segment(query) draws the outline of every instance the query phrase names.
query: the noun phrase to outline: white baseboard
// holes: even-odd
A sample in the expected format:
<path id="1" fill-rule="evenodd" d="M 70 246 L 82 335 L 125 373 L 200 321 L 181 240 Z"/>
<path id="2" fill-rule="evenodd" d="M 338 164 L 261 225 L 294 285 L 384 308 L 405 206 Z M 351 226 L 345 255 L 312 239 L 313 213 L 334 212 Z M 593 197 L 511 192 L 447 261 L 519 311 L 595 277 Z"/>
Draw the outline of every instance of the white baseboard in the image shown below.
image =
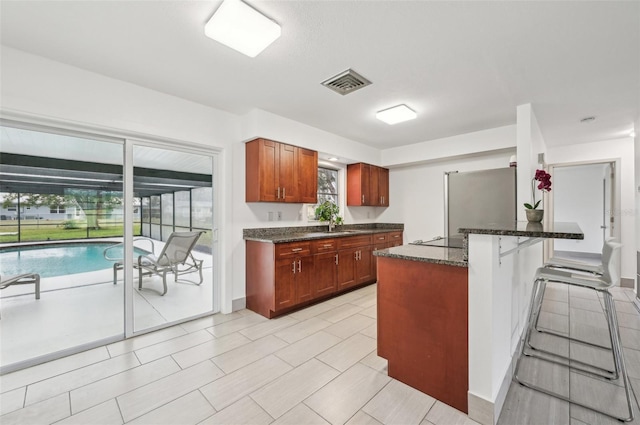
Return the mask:
<path id="1" fill-rule="evenodd" d="M 232 301 L 232 311 L 236 311 L 245 309 L 246 307 L 246 299 L 247 298 L 243 297 L 242 298 L 234 299 Z"/>

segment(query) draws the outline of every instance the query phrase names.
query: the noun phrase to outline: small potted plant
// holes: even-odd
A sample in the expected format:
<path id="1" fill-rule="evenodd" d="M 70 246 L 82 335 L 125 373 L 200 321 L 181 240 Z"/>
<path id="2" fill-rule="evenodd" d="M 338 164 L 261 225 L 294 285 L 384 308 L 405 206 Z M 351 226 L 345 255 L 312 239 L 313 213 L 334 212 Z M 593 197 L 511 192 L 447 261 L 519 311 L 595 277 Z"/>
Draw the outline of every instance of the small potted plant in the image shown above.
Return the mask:
<path id="1" fill-rule="evenodd" d="M 540 169 L 536 170 L 534 178 L 532 180 L 532 204 L 526 203 L 525 204 L 527 220 L 530 222 L 542 222 L 544 211 L 543 209 L 537 209 L 543 199 L 536 201 L 535 194 L 536 187 L 535 182 L 538 181 L 537 189 L 541 190 L 543 192 L 547 192 L 551 191 L 551 175 L 543 170 Z"/>
<path id="2" fill-rule="evenodd" d="M 343 219 L 339 215 L 339 206 L 332 202 L 327 200 L 318 206 L 315 210 L 316 217 L 319 221 L 324 222 L 329 222 L 329 232 L 333 231 L 335 225 L 340 225 L 343 223 Z"/>

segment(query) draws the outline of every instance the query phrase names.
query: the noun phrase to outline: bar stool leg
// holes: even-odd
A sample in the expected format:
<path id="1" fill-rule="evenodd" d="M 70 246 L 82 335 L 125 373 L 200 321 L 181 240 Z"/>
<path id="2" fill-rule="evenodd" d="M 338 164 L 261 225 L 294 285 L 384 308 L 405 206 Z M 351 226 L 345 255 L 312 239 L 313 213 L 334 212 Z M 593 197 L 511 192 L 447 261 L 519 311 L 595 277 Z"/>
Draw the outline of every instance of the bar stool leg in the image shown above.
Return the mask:
<path id="1" fill-rule="evenodd" d="M 627 422 L 633 420 L 634 416 L 631 399 L 631 394 L 632 388 L 626 370 L 616 313 L 615 304 L 611 295 L 608 291 L 602 291 L 605 302 L 605 312 L 609 326 L 610 333 L 615 366 L 619 371 L 623 381 L 629 415 L 622 417 L 598 410 L 589 405 L 575 401 L 570 398 L 527 382 L 519 376 L 520 367 L 523 356 L 529 356 L 525 352 L 525 345 L 530 337 L 531 331 L 537 321 L 537 317 L 539 314 L 538 303 L 541 304 L 544 293 L 542 283 L 543 279 L 537 279 L 534 283 L 527 322 L 527 326 L 520 344 L 519 356 L 516 363 L 516 367 L 514 371 L 513 379 L 521 385 L 528 388 L 571 403 L 602 414 L 620 421 Z M 562 364 L 556 361 L 541 357 L 535 357 L 541 360 L 553 363 Z M 571 365 L 567 366 L 571 369 Z"/>

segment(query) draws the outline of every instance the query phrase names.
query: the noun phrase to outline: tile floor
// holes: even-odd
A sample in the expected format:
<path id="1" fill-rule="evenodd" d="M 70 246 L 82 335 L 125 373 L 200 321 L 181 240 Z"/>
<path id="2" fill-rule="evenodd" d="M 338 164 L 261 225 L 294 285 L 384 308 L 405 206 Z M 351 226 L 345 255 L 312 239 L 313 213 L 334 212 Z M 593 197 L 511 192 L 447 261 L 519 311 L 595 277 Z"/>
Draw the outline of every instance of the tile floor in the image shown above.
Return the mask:
<path id="1" fill-rule="evenodd" d="M 415 424 L 426 425 L 475 424 L 466 415 L 387 376 L 386 361 L 376 355 L 376 286 L 372 285 L 271 321 L 246 310 L 226 315 L 214 315 L 5 375 L 0 377 L 0 421 L 3 425 L 16 424 L 333 424 Z M 512 384 L 499 424 L 589 424 L 614 423 L 604 417 Z M 569 294 L 567 289 L 551 288 L 544 306 L 545 324 L 579 332 L 589 330 L 578 320 L 593 319 L 599 301 L 582 294 Z M 635 384 L 640 385 L 640 316 L 631 303 L 633 292 L 617 289 L 616 296 L 629 368 Z"/>

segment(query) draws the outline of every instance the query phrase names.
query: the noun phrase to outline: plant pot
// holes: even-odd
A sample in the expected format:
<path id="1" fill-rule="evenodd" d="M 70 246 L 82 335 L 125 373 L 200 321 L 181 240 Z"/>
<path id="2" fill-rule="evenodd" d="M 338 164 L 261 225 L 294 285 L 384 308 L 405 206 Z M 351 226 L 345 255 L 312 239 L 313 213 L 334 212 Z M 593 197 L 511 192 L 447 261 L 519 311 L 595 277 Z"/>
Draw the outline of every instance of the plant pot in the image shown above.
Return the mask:
<path id="1" fill-rule="evenodd" d="M 543 231 L 543 227 L 542 223 L 538 222 L 528 222 L 526 226 L 526 230 L 532 232 L 541 232 Z"/>
<path id="2" fill-rule="evenodd" d="M 526 209 L 526 215 L 528 222 L 536 223 L 540 223 L 541 222 L 543 218 L 544 210 L 532 209 Z"/>

